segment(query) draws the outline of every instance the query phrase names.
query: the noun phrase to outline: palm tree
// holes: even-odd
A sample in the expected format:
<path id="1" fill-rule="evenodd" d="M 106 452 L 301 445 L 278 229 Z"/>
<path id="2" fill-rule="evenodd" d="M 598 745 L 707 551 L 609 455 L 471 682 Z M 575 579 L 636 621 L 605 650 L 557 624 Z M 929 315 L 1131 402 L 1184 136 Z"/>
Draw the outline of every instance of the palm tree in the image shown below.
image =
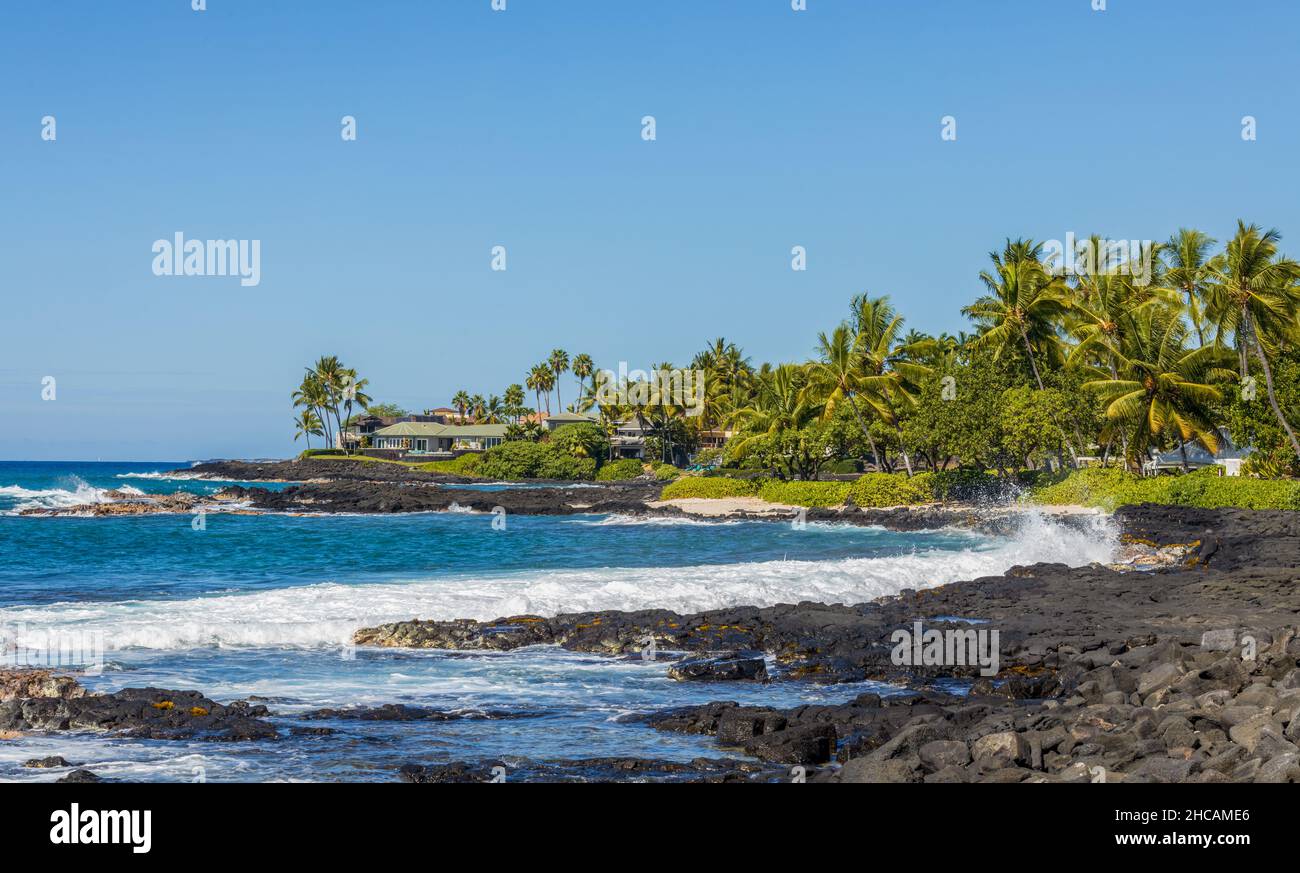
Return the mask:
<path id="1" fill-rule="evenodd" d="M 1283 343 L 1296 339 L 1300 304 L 1300 264 L 1278 254 L 1277 244 L 1281 237 L 1276 228 L 1264 232 L 1254 223 L 1248 226 L 1239 220 L 1236 234 L 1228 244 L 1221 266 L 1215 271 L 1211 280 L 1209 313 L 1217 326 L 1216 343 L 1229 329 L 1233 334 L 1238 352 L 1239 373 L 1243 379 L 1248 376 L 1248 357 L 1254 352 L 1262 368 L 1269 401 L 1275 416 L 1285 431 L 1298 458 L 1300 454 L 1300 442 L 1277 402 L 1269 355 Z"/>
<path id="2" fill-rule="evenodd" d="M 310 436 L 323 436 L 321 422 L 314 410 L 309 408 L 303 410 L 294 420 L 296 431 L 294 437 L 295 443 L 300 436 L 306 437 L 307 448 L 311 449 Z"/>
<path id="3" fill-rule="evenodd" d="M 996 359 L 1009 349 L 1024 347 L 1037 387 L 1042 391 L 1044 387 L 1038 360 L 1060 362 L 1063 357 L 1055 326 L 1066 314 L 1068 307 L 1066 285 L 1060 277 L 1050 275 L 1039 259 L 1040 246 L 1028 240 L 1007 241 L 1002 254 L 989 253 L 994 265 L 994 272 L 982 271 L 979 278 L 989 292 L 971 305 L 963 308 L 962 313 L 976 322 L 982 330 L 971 344 L 972 349 L 992 348 Z"/>
<path id="4" fill-rule="evenodd" d="M 536 408 L 540 411 L 541 407 L 540 388 L 540 382 L 538 376 L 538 367 L 534 366 L 526 375 L 525 384 L 528 390 L 534 390 Z"/>
<path id="5" fill-rule="evenodd" d="M 295 407 L 304 407 L 313 414 L 322 425 L 323 429 L 322 435 L 329 444 L 333 442 L 329 424 L 328 409 L 330 401 L 327 390 L 315 373 L 309 370 L 305 375 L 299 388 L 293 392 L 292 399 Z"/>
<path id="6" fill-rule="evenodd" d="M 1213 423 L 1213 404 L 1223 399 L 1220 391 L 1210 383 L 1231 375 L 1231 353 L 1213 344 L 1188 351 L 1186 343 L 1190 331 L 1178 313 L 1159 308 L 1147 308 L 1133 314 L 1131 332 L 1126 335 L 1122 352 L 1118 356 L 1118 375 L 1084 383 L 1084 387 L 1097 392 L 1106 405 L 1106 418 L 1127 433 L 1129 458 L 1136 460 L 1169 435 L 1177 439 L 1186 464 L 1185 443 L 1195 439 L 1213 453 L 1218 449 L 1217 433 Z"/>
<path id="7" fill-rule="evenodd" d="M 1216 241 L 1201 231 L 1181 227 L 1175 236 L 1171 237 L 1166 247 L 1169 254 L 1169 269 L 1166 275 L 1166 281 L 1181 294 L 1185 295 L 1188 314 L 1196 331 L 1199 346 L 1205 344 L 1204 326 L 1206 297 L 1209 285 L 1218 270 L 1223 268 L 1223 255 L 1210 257 L 1210 253 Z"/>
<path id="8" fill-rule="evenodd" d="M 550 393 L 553 389 L 557 389 L 556 376 L 547 363 L 538 364 L 537 371 L 537 379 L 543 396 L 545 400 L 547 414 L 551 415 L 551 410 Z M 557 391 L 557 409 L 558 407 L 558 389 Z"/>
<path id="9" fill-rule="evenodd" d="M 594 363 L 591 357 L 583 352 L 574 356 L 572 363 L 572 371 L 579 382 L 579 397 L 583 394 L 585 387 L 586 379 L 594 373 Z"/>
<path id="10" fill-rule="evenodd" d="M 879 452 L 854 395 L 861 394 L 875 415 L 883 419 L 889 419 L 893 414 L 884 398 L 893 381 L 886 375 L 865 375 L 862 370 L 862 360 L 857 349 L 857 339 L 848 324 L 843 323 L 834 329 L 830 336 L 823 332 L 819 334 L 819 360 L 809 363 L 809 380 L 804 390 L 821 406 L 823 421 L 830 420 L 840 403 L 847 401 L 863 434 L 871 449 L 874 462 L 879 463 Z"/>
<path id="11" fill-rule="evenodd" d="M 504 400 L 506 408 L 506 414 L 513 418 L 517 422 L 522 414 L 520 411 L 523 407 L 525 396 L 524 387 L 516 383 L 510 385 L 505 389 L 504 396 Z"/>
<path id="12" fill-rule="evenodd" d="M 796 364 L 782 364 L 762 375 L 758 380 L 757 390 L 751 403 L 732 412 L 728 421 L 744 430 L 736 436 L 735 450 L 742 453 L 760 438 L 776 435 L 787 429 L 800 429 L 821 415 L 821 409 L 804 390 L 807 383 L 807 375 L 804 368 Z"/>
<path id="13" fill-rule="evenodd" d="M 341 440 L 342 419 L 340 407 L 346 382 L 346 369 L 336 355 L 320 357 L 313 368 L 309 368 L 308 372 L 314 375 L 322 387 L 325 397 L 325 420 L 327 435 L 330 431 L 329 424 L 329 416 L 332 415 L 337 428 L 330 442 L 335 443 Z"/>
<path id="14" fill-rule="evenodd" d="M 504 408 L 501 398 L 496 395 L 490 395 L 484 407 L 484 423 L 491 424 L 496 424 L 500 423 L 504 414 Z"/>
<path id="15" fill-rule="evenodd" d="M 561 374 L 569 369 L 570 362 L 568 353 L 561 349 L 554 349 L 549 356 L 547 363 L 554 373 L 554 379 L 552 384 L 556 392 L 557 402 L 557 410 L 562 412 L 563 409 L 559 381 Z"/>
<path id="16" fill-rule="evenodd" d="M 479 394 L 475 394 L 471 396 L 468 406 L 471 417 L 475 423 L 480 423 L 485 411 L 486 405 L 484 398 Z"/>
<path id="17" fill-rule="evenodd" d="M 908 477 L 913 473 L 910 456 L 902 439 L 902 426 L 893 407 L 894 403 L 909 404 L 914 402 L 914 386 L 931 373 L 932 369 L 916 360 L 929 348 L 930 342 L 922 339 L 917 345 L 898 344 L 897 340 L 905 320 L 895 312 L 887 295 L 875 299 L 864 293 L 855 297 L 851 305 L 854 333 L 854 353 L 859 362 L 862 388 L 876 399 L 871 405 L 883 422 L 892 425 L 899 435 L 904 464 Z"/>
<path id="18" fill-rule="evenodd" d="M 342 396 L 345 409 L 345 416 L 344 421 L 351 425 L 353 405 L 358 405 L 363 409 L 373 402 L 373 398 L 364 392 L 368 384 L 368 379 L 358 379 L 356 370 L 350 368 L 342 371 L 343 381 Z M 350 454 L 349 442 L 343 438 L 342 445 L 345 452 Z M 344 425 L 340 423 L 340 430 Z"/>
<path id="19" fill-rule="evenodd" d="M 457 409 L 459 417 L 463 420 L 466 416 L 466 412 L 470 404 L 470 395 L 464 390 L 458 390 L 452 399 L 452 405 Z"/>

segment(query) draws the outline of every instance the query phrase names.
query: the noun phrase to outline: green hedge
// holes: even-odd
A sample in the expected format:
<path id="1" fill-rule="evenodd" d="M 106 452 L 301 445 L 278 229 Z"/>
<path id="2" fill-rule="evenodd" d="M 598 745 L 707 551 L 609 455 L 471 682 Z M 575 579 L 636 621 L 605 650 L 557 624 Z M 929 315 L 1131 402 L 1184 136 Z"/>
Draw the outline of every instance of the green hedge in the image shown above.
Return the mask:
<path id="1" fill-rule="evenodd" d="M 1205 508 L 1300 509 L 1300 482 L 1293 480 L 1269 480 L 1220 476 L 1216 468 L 1205 468 L 1186 475 L 1167 475 L 1143 478 L 1116 468 L 1086 468 L 1072 472 L 1055 483 L 1031 489 L 1029 499 L 1033 502 L 1051 505 L 1078 504 L 1112 510 L 1121 505 L 1143 503 L 1191 506 Z"/>
<path id="2" fill-rule="evenodd" d="M 596 476 L 597 481 L 618 481 L 636 479 L 644 474 L 642 462 L 634 459 L 621 459 L 607 463 L 601 466 Z"/>
<path id="3" fill-rule="evenodd" d="M 760 486 L 758 496 L 765 501 L 811 507 L 829 507 L 842 505 L 854 484 L 849 482 L 797 481 L 768 480 Z"/>
<path id="4" fill-rule="evenodd" d="M 867 473 L 851 484 L 848 496 L 857 507 L 874 508 L 925 503 L 933 499 L 933 474 L 923 473 L 909 479 L 904 474 Z"/>
<path id="5" fill-rule="evenodd" d="M 689 498 L 721 498 L 757 496 L 759 488 L 758 482 L 729 478 L 683 477 L 665 486 L 661 494 L 661 500 Z"/>
<path id="6" fill-rule="evenodd" d="M 465 453 L 451 460 L 429 462 L 418 465 L 417 469 L 427 472 L 445 473 L 470 477 L 478 475 L 478 471 L 482 463 L 483 455 L 479 453 Z"/>
<path id="7" fill-rule="evenodd" d="M 682 471 L 670 464 L 664 463 L 654 466 L 654 474 L 657 480 L 665 482 L 675 480 L 680 476 Z"/>
<path id="8" fill-rule="evenodd" d="M 339 449 L 322 448 L 318 449 L 305 449 L 297 456 L 301 459 L 324 456 L 343 456 L 344 452 Z"/>
<path id="9" fill-rule="evenodd" d="M 514 480 L 535 478 L 569 480 L 590 480 L 596 476 L 596 461 L 591 458 L 577 458 L 555 445 L 544 442 L 535 443 L 521 440 L 506 442 L 487 450 L 482 455 L 476 471 L 478 475 L 491 479 Z"/>

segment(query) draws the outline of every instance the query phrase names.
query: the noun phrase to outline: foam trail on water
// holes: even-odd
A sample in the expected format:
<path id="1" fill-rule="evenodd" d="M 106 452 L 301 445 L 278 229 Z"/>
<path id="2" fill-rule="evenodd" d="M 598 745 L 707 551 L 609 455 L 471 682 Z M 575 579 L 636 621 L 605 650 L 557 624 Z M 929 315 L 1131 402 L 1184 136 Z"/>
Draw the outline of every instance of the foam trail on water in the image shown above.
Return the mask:
<path id="1" fill-rule="evenodd" d="M 38 641 L 52 628 L 62 632 L 101 632 L 108 650 L 137 647 L 166 650 L 208 646 L 338 646 L 358 627 L 417 617 L 428 619 L 474 618 L 482 620 L 522 613 L 546 615 L 590 610 L 664 608 L 687 612 L 738 605 L 761 606 L 807 600 L 831 603 L 858 603 L 907 588 L 918 589 L 1005 572 L 1012 565 L 1053 562 L 1076 566 L 1113 560 L 1119 539 L 1109 518 L 1091 517 L 1080 526 L 1063 524 L 1040 513 L 1026 513 L 1017 536 L 989 540 L 961 550 L 930 550 L 895 556 L 813 561 L 778 561 L 680 567 L 616 568 L 530 571 L 364 584 L 325 583 L 267 591 L 170 600 L 66 603 L 0 609 L 0 629 L 28 629 Z"/>

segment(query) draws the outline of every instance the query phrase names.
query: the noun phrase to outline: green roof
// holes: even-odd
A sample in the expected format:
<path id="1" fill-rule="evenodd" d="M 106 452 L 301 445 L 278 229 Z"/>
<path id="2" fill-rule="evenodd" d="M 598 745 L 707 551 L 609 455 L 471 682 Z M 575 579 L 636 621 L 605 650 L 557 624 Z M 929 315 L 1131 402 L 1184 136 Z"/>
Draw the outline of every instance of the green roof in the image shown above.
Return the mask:
<path id="1" fill-rule="evenodd" d="M 598 420 L 596 417 L 584 414 L 568 412 L 562 412 L 548 416 L 547 421 L 576 422 L 594 422 Z"/>
<path id="2" fill-rule="evenodd" d="M 457 439 L 495 438 L 504 437 L 508 425 L 500 424 L 446 425 L 432 422 L 401 422 L 375 431 L 373 436 L 384 437 L 439 437 Z"/>
<path id="3" fill-rule="evenodd" d="M 495 438 L 504 437 L 508 424 L 475 424 L 473 425 L 453 425 L 445 426 L 443 431 L 439 435 L 444 437 L 459 438 Z"/>
<path id="4" fill-rule="evenodd" d="M 446 425 L 432 422 L 402 422 L 374 431 L 374 436 L 391 437 L 401 437 L 416 436 L 420 437 L 441 436 L 450 428 Z"/>

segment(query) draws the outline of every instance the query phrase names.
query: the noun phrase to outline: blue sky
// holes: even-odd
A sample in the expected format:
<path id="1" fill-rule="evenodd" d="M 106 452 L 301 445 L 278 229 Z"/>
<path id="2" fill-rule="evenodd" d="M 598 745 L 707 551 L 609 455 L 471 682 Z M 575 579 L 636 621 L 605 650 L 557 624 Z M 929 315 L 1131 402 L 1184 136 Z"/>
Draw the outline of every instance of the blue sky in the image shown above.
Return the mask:
<path id="1" fill-rule="evenodd" d="M 1100 13 L 1086 0 L 813 0 L 799 13 L 785 0 L 515 0 L 493 13 L 488 0 L 208 0 L 208 11 L 192 12 L 189 0 L 9 4 L 0 36 L 0 256 L 0 459 L 129 459 L 282 456 L 294 450 L 289 395 L 306 363 L 332 352 L 369 378 L 376 398 L 418 408 L 445 404 L 456 389 L 498 394 L 556 346 L 593 355 L 599 366 L 681 363 L 719 334 L 740 344 L 755 361 L 804 359 L 857 293 L 889 294 L 914 327 L 934 332 L 966 327 L 957 309 L 978 294 L 977 273 L 1004 237 L 1063 238 L 1068 231 L 1160 240 L 1185 224 L 1224 238 L 1238 217 L 1282 229 L 1287 252 L 1300 253 L 1296 44 L 1300 14 L 1294 3 L 1205 0 L 1110 0 Z M 151 244 L 180 230 L 190 239 L 261 239 L 262 281 L 256 288 L 222 277 L 154 277 Z M 490 270 L 491 246 L 507 246 L 508 271 Z M 790 270 L 791 246 L 807 247 L 808 270 Z M 1241 140 L 1241 116 L 1257 117 L 1258 141 Z M 358 141 L 340 139 L 341 116 L 357 118 Z M 957 118 L 957 141 L 940 140 L 940 118 Z M 642 141 L 640 119 L 656 117 L 657 141 Z M 40 139 L 44 115 L 57 118 L 57 141 Z M 57 401 L 41 400 L 42 377 L 57 378 Z"/>

